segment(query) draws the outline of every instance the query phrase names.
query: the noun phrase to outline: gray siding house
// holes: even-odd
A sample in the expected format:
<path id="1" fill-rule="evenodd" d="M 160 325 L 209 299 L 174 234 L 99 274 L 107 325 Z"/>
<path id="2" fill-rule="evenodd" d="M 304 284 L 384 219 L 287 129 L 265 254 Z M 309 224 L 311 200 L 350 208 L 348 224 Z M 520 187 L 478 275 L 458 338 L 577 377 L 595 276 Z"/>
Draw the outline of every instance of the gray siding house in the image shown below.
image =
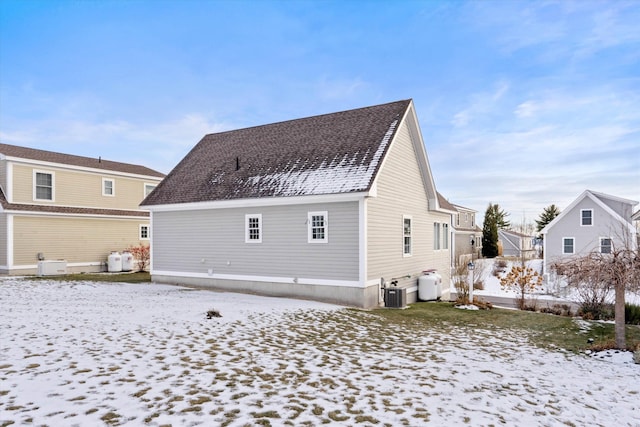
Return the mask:
<path id="1" fill-rule="evenodd" d="M 454 265 L 466 264 L 472 259 L 481 258 L 482 240 L 482 229 L 476 224 L 476 215 L 477 211 L 459 205 L 453 204 L 455 211 L 452 220 L 452 225 L 454 236 L 453 240 L 454 242 L 453 250 L 454 254 L 453 259 Z"/>
<path id="2" fill-rule="evenodd" d="M 269 295 L 307 298 L 360 307 L 375 307 L 382 303 L 381 283 L 396 281 L 399 287 L 407 288 L 407 302 L 416 301 L 419 276 L 426 270 L 436 269 L 443 277 L 443 288 L 448 290 L 450 249 L 448 233 L 450 217 L 440 206 L 412 100 L 405 100 L 376 106 L 206 135 L 141 204 L 151 212 L 152 277 L 154 281 Z"/>
<path id="3" fill-rule="evenodd" d="M 498 229 L 498 242 L 502 249 L 502 255 L 506 257 L 516 257 L 533 258 L 537 255 L 534 246 L 534 236 L 530 236 L 516 231 L 503 229 Z"/>
<path id="4" fill-rule="evenodd" d="M 582 255 L 595 251 L 607 253 L 618 247 L 629 245 L 633 248 L 637 247 L 637 233 L 632 221 L 633 208 L 639 202 L 588 190 L 586 190 L 559 215 L 542 230 L 544 253 L 544 272 L 548 273 L 551 263 L 563 258 Z"/>

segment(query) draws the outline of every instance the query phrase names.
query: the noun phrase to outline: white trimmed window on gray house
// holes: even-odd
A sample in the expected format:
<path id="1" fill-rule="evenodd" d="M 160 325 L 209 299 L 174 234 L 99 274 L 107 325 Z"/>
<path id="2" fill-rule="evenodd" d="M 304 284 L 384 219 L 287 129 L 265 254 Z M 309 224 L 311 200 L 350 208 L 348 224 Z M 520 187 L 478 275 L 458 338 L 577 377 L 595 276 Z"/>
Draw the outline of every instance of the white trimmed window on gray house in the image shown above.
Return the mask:
<path id="1" fill-rule="evenodd" d="M 581 226 L 592 226 L 593 224 L 593 210 L 591 209 L 582 209 L 581 212 Z"/>
<path id="2" fill-rule="evenodd" d="M 262 214 L 245 214 L 245 243 L 262 243 Z"/>
<path id="3" fill-rule="evenodd" d="M 34 188 L 33 189 L 33 200 L 39 200 L 54 201 L 54 188 L 55 178 L 53 172 L 49 172 L 41 171 L 34 170 L 33 175 Z"/>
<path id="4" fill-rule="evenodd" d="M 566 237 L 562 239 L 563 243 L 563 248 L 562 253 L 565 254 L 574 254 L 574 238 L 572 237 Z"/>
<path id="5" fill-rule="evenodd" d="M 308 223 L 308 243 L 328 243 L 328 215 L 327 211 L 317 211 L 315 212 L 308 212 L 307 225 Z"/>
<path id="6" fill-rule="evenodd" d="M 600 253 L 607 254 L 611 254 L 612 252 L 612 242 L 611 238 L 606 237 L 602 237 L 598 240 L 600 241 L 599 246 Z"/>
<path id="7" fill-rule="evenodd" d="M 139 239 L 142 240 L 149 240 L 150 238 L 150 226 L 147 224 L 140 224 L 139 227 Z"/>
<path id="8" fill-rule="evenodd" d="M 106 178 L 102 178 L 102 195 L 105 196 L 114 196 L 115 194 L 115 181 L 112 179 Z"/>
<path id="9" fill-rule="evenodd" d="M 403 215 L 403 256 L 412 256 L 412 216 Z"/>

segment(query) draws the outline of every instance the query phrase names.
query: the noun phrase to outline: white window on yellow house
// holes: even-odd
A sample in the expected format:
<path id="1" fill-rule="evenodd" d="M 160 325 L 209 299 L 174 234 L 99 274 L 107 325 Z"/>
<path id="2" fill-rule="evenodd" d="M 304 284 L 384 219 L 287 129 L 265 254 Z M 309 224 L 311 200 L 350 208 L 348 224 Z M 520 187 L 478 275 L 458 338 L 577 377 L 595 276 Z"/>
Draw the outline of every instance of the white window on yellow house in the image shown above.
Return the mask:
<path id="1" fill-rule="evenodd" d="M 146 197 L 155 189 L 157 185 L 155 184 L 144 183 L 144 197 Z"/>
<path id="2" fill-rule="evenodd" d="M 102 195 L 105 196 L 114 196 L 115 194 L 115 182 L 113 179 L 103 178 L 102 181 Z"/>
<path id="3" fill-rule="evenodd" d="M 407 257 L 412 255 L 412 217 L 405 215 L 403 217 L 403 256 Z"/>
<path id="4" fill-rule="evenodd" d="M 54 183 L 55 181 L 53 172 L 35 171 L 34 169 L 33 178 L 34 185 L 33 190 L 33 196 L 34 200 L 54 201 Z"/>
<path id="5" fill-rule="evenodd" d="M 139 239 L 142 240 L 149 240 L 150 238 L 150 226 L 147 224 L 140 224 L 139 227 Z"/>

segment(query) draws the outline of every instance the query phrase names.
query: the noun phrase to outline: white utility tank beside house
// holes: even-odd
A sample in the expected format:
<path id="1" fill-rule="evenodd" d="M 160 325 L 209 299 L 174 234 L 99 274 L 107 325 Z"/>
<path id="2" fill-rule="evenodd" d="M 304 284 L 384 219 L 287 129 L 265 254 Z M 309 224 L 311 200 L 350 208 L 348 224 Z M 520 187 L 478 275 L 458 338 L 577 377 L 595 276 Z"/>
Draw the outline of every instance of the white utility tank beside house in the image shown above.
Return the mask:
<path id="1" fill-rule="evenodd" d="M 206 135 L 141 204 L 151 212 L 151 274 L 154 281 L 279 296 L 307 298 L 366 308 L 382 305 L 382 287 L 393 282 L 407 293 L 407 302 L 416 301 L 419 277 L 427 270 L 437 270 L 442 277 L 444 289 L 449 289 L 449 238 L 450 214 L 440 206 L 412 100 L 405 100 L 386 104 L 220 133 Z"/>

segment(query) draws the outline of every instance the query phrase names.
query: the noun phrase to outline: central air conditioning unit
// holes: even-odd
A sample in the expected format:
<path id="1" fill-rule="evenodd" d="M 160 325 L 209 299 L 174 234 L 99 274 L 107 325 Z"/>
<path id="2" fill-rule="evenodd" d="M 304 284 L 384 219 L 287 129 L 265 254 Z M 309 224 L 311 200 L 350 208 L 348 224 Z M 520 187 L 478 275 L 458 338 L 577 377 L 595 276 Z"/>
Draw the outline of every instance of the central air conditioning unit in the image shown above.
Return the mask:
<path id="1" fill-rule="evenodd" d="M 406 288 L 390 287 L 392 288 L 385 288 L 384 295 L 385 307 L 390 308 L 402 308 L 406 307 Z"/>
<path id="2" fill-rule="evenodd" d="M 49 261 L 38 261 L 37 270 L 38 276 L 42 276 L 65 275 L 67 272 L 67 262 L 64 260 L 51 260 Z"/>

